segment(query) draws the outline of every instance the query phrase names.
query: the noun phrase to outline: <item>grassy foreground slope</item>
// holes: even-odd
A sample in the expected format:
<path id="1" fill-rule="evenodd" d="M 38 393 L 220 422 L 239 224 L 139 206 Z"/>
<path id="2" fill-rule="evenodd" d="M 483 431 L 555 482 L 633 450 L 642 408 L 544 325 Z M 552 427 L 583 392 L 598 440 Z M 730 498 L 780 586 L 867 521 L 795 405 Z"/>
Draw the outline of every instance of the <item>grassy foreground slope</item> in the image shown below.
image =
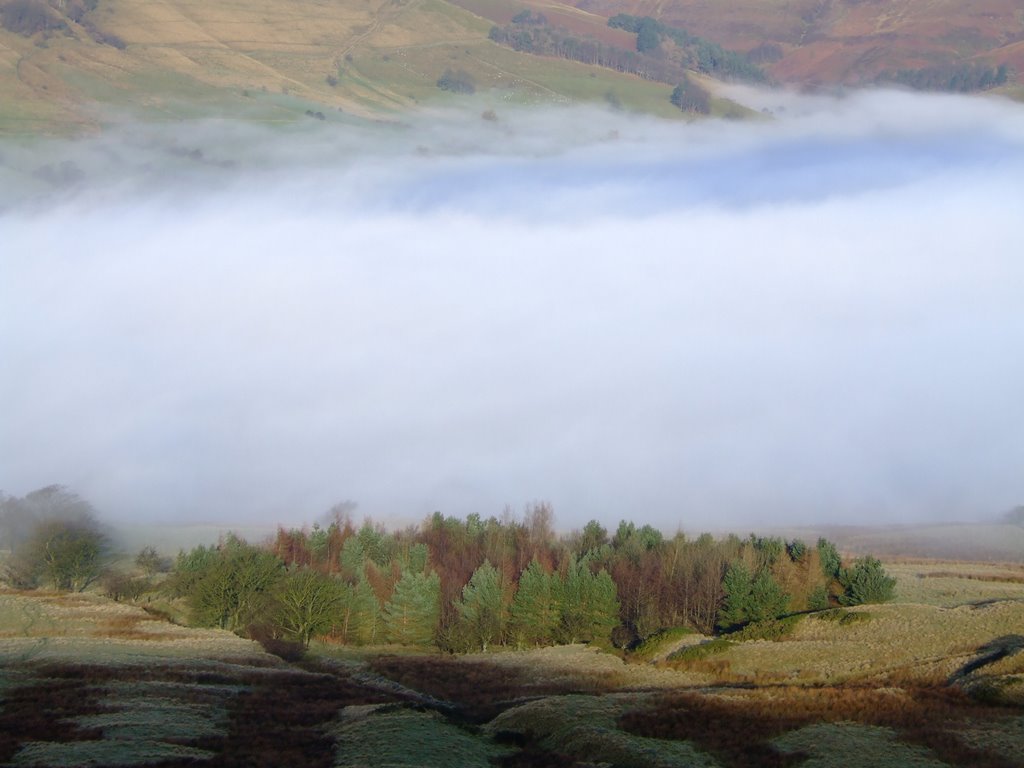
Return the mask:
<path id="1" fill-rule="evenodd" d="M 385 766 L 512 768 L 520 766 L 723 766 L 976 766 L 1014 768 L 1024 763 L 1024 584 L 1010 580 L 1012 568 L 962 563 L 905 564 L 896 570 L 898 603 L 806 614 L 769 640 L 750 634 L 719 641 L 714 653 L 691 652 L 711 640 L 692 633 L 668 633 L 675 653 L 621 657 L 581 645 L 453 656 L 394 646 L 352 648 L 322 643 L 300 664 L 287 662 L 228 632 L 177 627 L 142 609 L 93 595 L 0 591 L 0 765 L 41 766 Z"/>
<path id="2" fill-rule="evenodd" d="M 565 60 L 532 56 L 496 46 L 487 36 L 493 21 L 442 0 L 216 0 L 99 0 L 93 9 L 64 16 L 41 0 L 3 0 L 1 7 L 17 2 L 40 3 L 54 28 L 27 35 L 0 28 L 0 131 L 26 134 L 92 125 L 116 115 L 119 108 L 128 114 L 167 119 L 227 115 L 265 121 L 291 120 L 307 114 L 337 120 L 338 112 L 374 118 L 423 103 L 468 99 L 439 89 L 437 80 L 449 69 L 467 73 L 475 82 L 482 108 L 498 108 L 503 102 L 538 103 L 607 100 L 620 106 L 667 116 L 681 116 L 669 102 L 671 86 Z M 501 2 L 509 17 L 524 6 L 514 2 Z M 588 30 L 607 30 L 597 16 L 586 25 Z"/>

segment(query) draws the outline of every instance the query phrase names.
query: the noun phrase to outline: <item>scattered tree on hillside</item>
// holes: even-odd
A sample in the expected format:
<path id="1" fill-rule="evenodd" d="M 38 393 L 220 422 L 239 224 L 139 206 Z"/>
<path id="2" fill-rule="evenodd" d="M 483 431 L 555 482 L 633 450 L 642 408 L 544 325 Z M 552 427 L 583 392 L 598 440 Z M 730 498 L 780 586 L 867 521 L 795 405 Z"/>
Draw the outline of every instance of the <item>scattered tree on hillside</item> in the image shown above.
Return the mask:
<path id="1" fill-rule="evenodd" d="M 684 75 L 681 81 L 674 89 L 670 97 L 671 103 L 682 111 L 698 114 L 709 114 L 711 107 L 710 96 L 708 92 Z"/>
<path id="2" fill-rule="evenodd" d="M 446 69 L 437 82 L 437 87 L 443 90 L 461 94 L 471 94 L 475 93 L 476 85 L 474 78 L 467 72 L 460 69 L 458 70 Z"/>
<path id="3" fill-rule="evenodd" d="M 135 559 L 136 566 L 143 570 L 146 576 L 150 578 L 154 577 L 157 573 L 165 573 L 169 571 L 171 567 L 171 563 L 170 558 L 161 555 L 151 546 L 146 546 L 140 550 Z"/>
<path id="4" fill-rule="evenodd" d="M 91 505 L 61 486 L 55 485 L 32 492 L 22 499 L 6 498 L 0 504 L 0 524 L 5 542 L 12 550 L 5 566 L 5 579 L 16 588 L 31 588 L 46 585 L 58 590 L 83 591 L 99 578 L 108 559 L 110 541 L 97 522 Z"/>

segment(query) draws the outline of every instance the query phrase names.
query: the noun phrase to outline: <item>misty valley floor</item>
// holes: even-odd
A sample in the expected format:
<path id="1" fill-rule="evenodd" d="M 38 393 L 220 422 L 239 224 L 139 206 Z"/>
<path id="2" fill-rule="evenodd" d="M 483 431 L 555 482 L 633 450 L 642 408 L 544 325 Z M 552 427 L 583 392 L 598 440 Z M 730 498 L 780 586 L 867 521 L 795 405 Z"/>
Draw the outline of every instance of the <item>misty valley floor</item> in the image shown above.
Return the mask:
<path id="1" fill-rule="evenodd" d="M 664 661 L 679 645 L 702 643 L 701 635 L 672 640 L 643 659 L 620 657 L 582 645 L 459 656 L 429 654 L 398 648 L 353 649 L 321 644 L 302 662 L 290 663 L 233 634 L 175 626 L 136 607 L 89 595 L 0 592 L 0 765 L 31 766 L 497 766 L 1022 766 L 1024 751 L 1024 584 L 1002 581 L 995 599 L 984 599 L 988 567 L 933 563 L 929 566 L 896 565 L 902 591 L 916 601 L 865 607 L 841 613 L 805 615 L 783 639 L 739 641 L 722 653 L 687 662 Z"/>

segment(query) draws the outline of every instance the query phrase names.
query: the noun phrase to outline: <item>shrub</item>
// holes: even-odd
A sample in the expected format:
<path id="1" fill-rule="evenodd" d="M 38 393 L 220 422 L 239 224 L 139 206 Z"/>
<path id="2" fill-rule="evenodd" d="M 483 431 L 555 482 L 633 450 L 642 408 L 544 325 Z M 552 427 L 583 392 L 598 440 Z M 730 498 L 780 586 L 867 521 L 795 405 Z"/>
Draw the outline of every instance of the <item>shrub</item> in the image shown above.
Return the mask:
<path id="1" fill-rule="evenodd" d="M 682 111 L 700 114 L 710 114 L 710 96 L 708 92 L 685 76 L 683 82 L 679 83 L 674 89 L 670 98 L 671 103 Z"/>
<path id="2" fill-rule="evenodd" d="M 751 640 L 762 640 L 779 641 L 791 635 L 804 618 L 804 614 L 797 614 L 785 617 L 760 621 L 749 624 L 742 629 L 730 634 L 729 639 L 742 641 Z"/>
<path id="3" fill-rule="evenodd" d="M 447 69 L 437 81 L 437 87 L 440 89 L 462 94 L 471 94 L 475 93 L 476 87 L 474 78 L 468 73 L 463 70 L 455 70 Z"/>
<path id="4" fill-rule="evenodd" d="M 715 639 L 696 645 L 688 646 L 677 651 L 670 655 L 667 660 L 674 662 L 688 662 L 701 661 L 711 656 L 726 652 L 736 644 L 732 641 L 722 638 L 715 638 Z"/>
<path id="5" fill-rule="evenodd" d="M 136 579 L 120 571 L 106 571 L 101 579 L 101 584 L 105 595 L 118 602 L 125 600 L 135 601 L 153 586 L 148 579 Z"/>
<path id="6" fill-rule="evenodd" d="M 662 629 L 642 641 L 631 653 L 631 658 L 641 661 L 650 659 L 668 645 L 690 635 L 695 634 L 695 630 L 688 627 L 682 626 Z"/>
<path id="7" fill-rule="evenodd" d="M 895 590 L 896 579 L 887 575 L 878 559 L 868 556 L 856 560 L 852 567 L 840 570 L 838 580 L 844 591 L 838 598 L 841 605 L 850 606 L 871 603 L 883 603 L 893 599 Z"/>

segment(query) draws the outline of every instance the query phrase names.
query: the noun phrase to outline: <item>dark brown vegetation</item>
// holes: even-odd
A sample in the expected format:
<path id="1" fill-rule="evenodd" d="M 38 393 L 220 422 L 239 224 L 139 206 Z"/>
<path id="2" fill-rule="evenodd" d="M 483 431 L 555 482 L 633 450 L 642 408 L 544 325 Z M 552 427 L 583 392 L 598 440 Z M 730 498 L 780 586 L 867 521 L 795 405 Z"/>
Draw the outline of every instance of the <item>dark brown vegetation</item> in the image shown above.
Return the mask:
<path id="1" fill-rule="evenodd" d="M 815 688 L 781 686 L 727 697 L 688 693 L 665 694 L 652 707 L 623 715 L 618 725 L 628 732 L 654 738 L 688 740 L 720 758 L 725 764 L 742 768 L 758 766 L 785 766 L 799 764 L 806 756 L 779 753 L 769 742 L 775 737 L 811 724 L 849 722 L 892 728 L 902 741 L 930 749 L 938 759 L 951 764 L 981 768 L 1019 768 L 1022 764 L 991 751 L 969 746 L 956 732 L 969 727 L 973 721 L 993 722 L 1014 716 L 1011 711 L 976 703 L 958 688 L 919 686 L 902 689 L 852 686 Z"/>
<path id="2" fill-rule="evenodd" d="M 22 745 L 32 741 L 65 742 L 102 739 L 102 730 L 76 728 L 72 718 L 108 711 L 97 702 L 106 694 L 105 685 L 111 682 L 152 681 L 187 683 L 194 686 L 188 698 L 202 703 L 208 698 L 204 685 L 240 685 L 242 690 L 230 698 L 227 708 L 227 735 L 182 742 L 215 753 L 210 760 L 183 759 L 152 763 L 163 768 L 198 765 L 214 768 L 265 768 L 296 765 L 311 768 L 329 768 L 334 762 L 334 741 L 322 728 L 342 707 L 355 704 L 387 703 L 394 698 L 338 674 L 317 674 L 298 671 L 243 669 L 237 674 L 158 665 L 150 667 L 122 667 L 75 665 L 50 665 L 26 669 L 35 679 L 6 693 L 0 715 L 0 764 L 7 764 Z"/>
<path id="3" fill-rule="evenodd" d="M 71 719 L 77 716 L 100 713 L 105 710 L 98 703 L 101 692 L 78 675 L 64 676 L 56 669 L 40 676 L 45 678 L 13 689 L 5 693 L 0 711 L 0 764 L 8 764 L 22 744 L 33 741 L 71 741 L 101 738 L 101 733 L 95 729 L 78 728 Z"/>
<path id="4" fill-rule="evenodd" d="M 599 681 L 582 678 L 572 683 L 561 681 L 539 681 L 523 669 L 480 662 L 466 662 L 456 657 L 436 656 L 408 656 L 386 655 L 373 658 L 369 664 L 374 671 L 404 686 L 452 705 L 459 716 L 470 722 L 479 723 L 487 722 L 504 710 L 529 698 L 580 692 L 598 692 L 614 688 Z"/>

